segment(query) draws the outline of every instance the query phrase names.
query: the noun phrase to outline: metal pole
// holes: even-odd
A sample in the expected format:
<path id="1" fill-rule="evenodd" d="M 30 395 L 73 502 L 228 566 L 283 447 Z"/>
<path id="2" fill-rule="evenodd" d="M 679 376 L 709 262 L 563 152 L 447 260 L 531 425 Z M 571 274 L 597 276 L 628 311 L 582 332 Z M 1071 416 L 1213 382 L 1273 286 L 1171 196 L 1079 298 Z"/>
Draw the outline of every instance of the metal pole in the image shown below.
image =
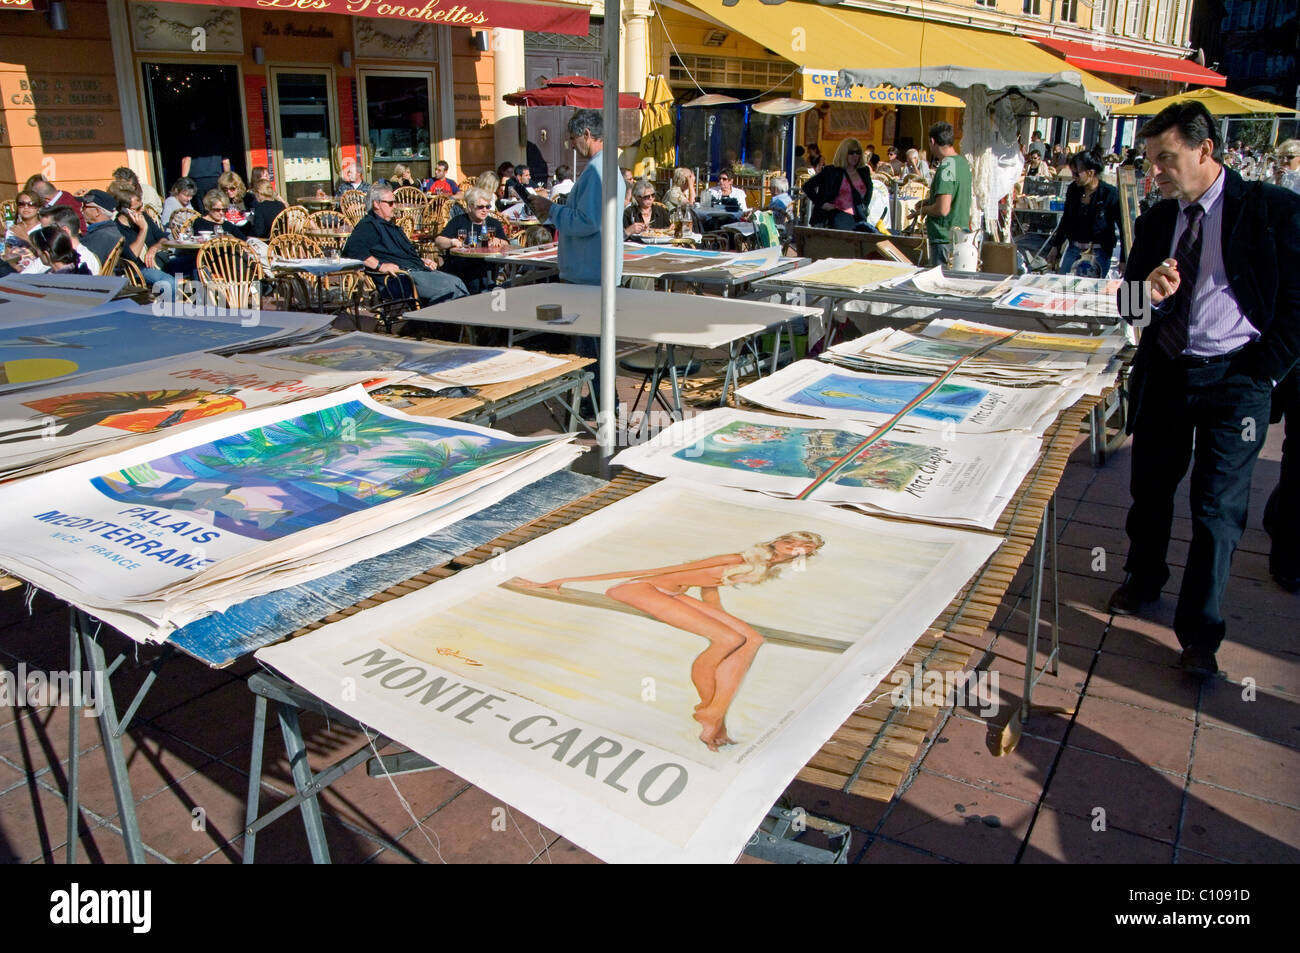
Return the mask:
<path id="1" fill-rule="evenodd" d="M 618 185 L 621 175 L 618 163 L 618 97 L 619 93 L 621 0 L 606 0 L 602 31 L 604 144 L 601 152 L 603 195 L 601 270 L 601 319 L 598 439 L 603 465 L 613 454 L 615 447 L 616 394 L 615 323 L 616 268 L 621 256 L 621 209 L 618 204 Z"/>

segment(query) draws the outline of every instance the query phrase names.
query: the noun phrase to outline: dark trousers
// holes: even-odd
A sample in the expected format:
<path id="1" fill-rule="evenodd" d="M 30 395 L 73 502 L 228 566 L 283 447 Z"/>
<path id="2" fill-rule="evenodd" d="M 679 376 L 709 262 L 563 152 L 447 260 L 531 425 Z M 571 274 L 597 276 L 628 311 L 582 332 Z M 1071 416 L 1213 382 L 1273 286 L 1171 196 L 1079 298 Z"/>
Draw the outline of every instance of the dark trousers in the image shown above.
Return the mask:
<path id="1" fill-rule="evenodd" d="M 1138 589 L 1156 592 L 1170 576 L 1166 560 L 1176 491 L 1191 463 L 1190 505 L 1192 517 L 1192 538 L 1175 614 L 1175 632 L 1182 646 L 1215 651 L 1223 640 L 1226 626 L 1219 611 L 1234 551 L 1245 528 L 1252 470 L 1267 433 L 1272 385 L 1236 371 L 1238 361 L 1229 360 L 1204 366 L 1191 366 L 1157 356 L 1148 366 L 1141 405 L 1134 428 L 1131 492 L 1133 502 L 1126 523 L 1130 547 L 1125 569 Z"/>
<path id="2" fill-rule="evenodd" d="M 1268 499 L 1263 516 L 1264 526 L 1271 538 L 1270 571 L 1276 575 L 1291 578 L 1300 577 L 1300 373 L 1293 369 L 1277 386 L 1273 400 L 1274 422 L 1285 417 L 1285 438 L 1283 443 L 1280 480 Z"/>

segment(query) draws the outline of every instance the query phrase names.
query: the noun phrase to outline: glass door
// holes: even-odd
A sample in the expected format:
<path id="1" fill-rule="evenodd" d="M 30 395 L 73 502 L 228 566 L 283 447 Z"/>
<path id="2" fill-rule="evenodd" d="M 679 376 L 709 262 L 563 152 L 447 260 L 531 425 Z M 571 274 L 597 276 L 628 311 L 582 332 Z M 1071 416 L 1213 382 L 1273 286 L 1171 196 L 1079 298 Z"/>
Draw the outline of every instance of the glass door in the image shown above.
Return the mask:
<path id="1" fill-rule="evenodd" d="M 363 71 L 361 75 L 362 109 L 365 125 L 364 131 L 371 158 L 370 181 L 389 180 L 398 164 L 408 168 L 416 185 L 432 175 L 432 160 L 431 142 L 438 139 L 431 129 L 431 76 L 430 72 Z"/>
<path id="2" fill-rule="evenodd" d="M 334 114 L 332 72 L 285 68 L 271 71 L 271 87 L 273 94 L 273 122 L 275 129 L 279 166 L 279 181 L 290 204 L 315 195 L 318 189 L 333 196 L 336 171 L 334 167 L 331 118 Z"/>

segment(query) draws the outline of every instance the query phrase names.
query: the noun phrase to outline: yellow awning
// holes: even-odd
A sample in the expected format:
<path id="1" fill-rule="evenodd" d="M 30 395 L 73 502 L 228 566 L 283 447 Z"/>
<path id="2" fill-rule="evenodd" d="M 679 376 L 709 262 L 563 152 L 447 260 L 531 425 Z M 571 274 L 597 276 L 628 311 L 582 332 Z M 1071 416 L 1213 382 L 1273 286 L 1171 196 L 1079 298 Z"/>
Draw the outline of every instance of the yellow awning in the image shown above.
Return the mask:
<path id="1" fill-rule="evenodd" d="M 1107 81 L 1069 65 L 1059 57 L 1019 37 L 1008 34 L 810 2 L 791 2 L 778 7 L 761 6 L 757 0 L 743 0 L 730 7 L 721 0 L 688 0 L 691 5 L 804 69 L 804 98 L 835 101 L 869 102 L 870 89 L 855 88 L 849 96 L 823 95 L 835 82 L 813 82 L 813 78 L 835 77 L 842 68 L 897 68 L 942 65 L 1055 74 L 1069 69 L 1080 73 L 1085 89 L 1111 104 L 1132 102 L 1133 94 Z M 949 102 L 927 102 L 920 105 L 965 105 L 959 100 L 937 91 L 933 94 Z"/>

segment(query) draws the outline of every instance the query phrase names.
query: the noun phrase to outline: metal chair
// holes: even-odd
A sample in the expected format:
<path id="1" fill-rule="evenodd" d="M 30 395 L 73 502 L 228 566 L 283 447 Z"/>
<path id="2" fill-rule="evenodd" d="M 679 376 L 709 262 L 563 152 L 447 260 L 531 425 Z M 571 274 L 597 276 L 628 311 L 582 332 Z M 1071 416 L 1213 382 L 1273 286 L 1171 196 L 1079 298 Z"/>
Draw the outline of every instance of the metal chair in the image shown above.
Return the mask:
<path id="1" fill-rule="evenodd" d="M 261 294 L 260 283 L 266 277 L 256 256 L 243 241 L 231 237 L 219 237 L 206 242 L 198 252 L 197 272 L 207 302 L 230 308 L 259 308 Z"/>

